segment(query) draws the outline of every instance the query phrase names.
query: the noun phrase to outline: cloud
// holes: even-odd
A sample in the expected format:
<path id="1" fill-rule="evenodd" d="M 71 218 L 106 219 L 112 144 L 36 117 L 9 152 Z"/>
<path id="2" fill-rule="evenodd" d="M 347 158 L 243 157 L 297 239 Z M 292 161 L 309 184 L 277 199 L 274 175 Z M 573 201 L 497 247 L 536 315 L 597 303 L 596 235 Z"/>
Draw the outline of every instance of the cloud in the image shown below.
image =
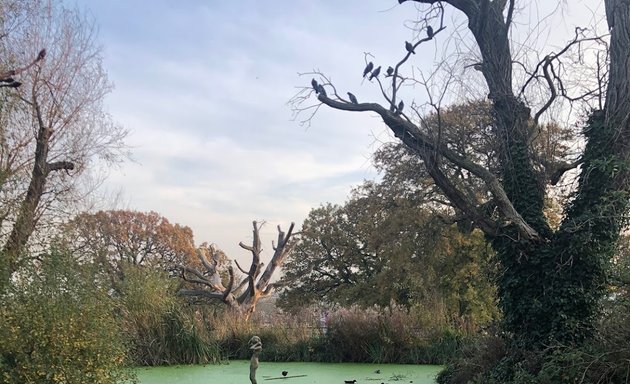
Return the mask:
<path id="1" fill-rule="evenodd" d="M 293 120 L 287 101 L 303 86 L 309 86 L 310 77 L 297 75 L 317 68 L 331 75 L 341 94 L 351 90 L 360 100 L 381 100 L 380 92 L 375 84 L 362 80 L 365 50 L 370 50 L 380 64 L 385 57 L 393 63 L 404 55 L 403 41 L 411 38 L 413 34 L 402 25 L 410 10 L 390 6 L 381 1 L 353 2 L 299 0 L 291 3 L 250 1 L 239 2 L 199 1 L 175 2 L 160 0 L 149 3 L 113 0 L 106 2 L 85 2 L 97 19 L 105 50 L 105 65 L 116 87 L 107 100 L 108 109 L 115 119 L 131 131 L 128 141 L 136 160 L 113 172 L 106 186 L 111 189 L 122 188 L 127 197 L 126 208 L 158 211 L 172 221 L 191 226 L 198 241 L 215 242 L 232 254 L 240 254 L 237 243 L 250 237 L 251 220 L 267 220 L 266 234 L 275 239 L 275 226 L 280 223 L 286 228 L 291 221 L 300 224 L 310 209 L 326 202 L 343 202 L 352 187 L 375 175 L 369 156 L 383 142 L 391 139 L 379 118 L 368 114 L 349 114 L 322 108 L 307 129 Z M 417 62 L 431 62 L 431 55 L 418 55 Z"/>

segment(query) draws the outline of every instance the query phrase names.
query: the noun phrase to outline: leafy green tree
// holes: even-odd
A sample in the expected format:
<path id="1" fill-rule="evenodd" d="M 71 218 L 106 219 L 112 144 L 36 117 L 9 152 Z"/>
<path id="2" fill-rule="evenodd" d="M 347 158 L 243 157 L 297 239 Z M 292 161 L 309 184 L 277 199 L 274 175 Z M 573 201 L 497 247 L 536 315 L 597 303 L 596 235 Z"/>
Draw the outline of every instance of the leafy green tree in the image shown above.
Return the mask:
<path id="1" fill-rule="evenodd" d="M 285 265 L 285 274 L 281 283 L 287 285 L 280 298 L 281 305 L 288 309 L 305 304 L 323 302 L 347 305 L 377 306 L 402 305 L 408 308 L 417 307 L 431 312 L 444 324 L 467 327 L 471 330 L 495 317 L 492 254 L 480 231 L 460 233 L 456 226 L 444 223 L 440 214 L 432 209 L 421 186 L 421 178 L 416 172 L 408 173 L 410 161 L 397 157 L 402 147 L 386 146 L 376 154 L 378 169 L 386 170 L 380 183 L 367 182 L 355 190 L 350 200 L 342 206 L 328 204 L 313 210 L 303 225 L 300 241 Z M 405 183 L 394 182 L 405 178 Z"/>
<path id="2" fill-rule="evenodd" d="M 114 302 L 103 287 L 98 284 L 91 267 L 79 264 L 63 251 L 53 250 L 43 256 L 37 266 L 29 269 L 20 269 L 18 279 L 0 298 L 0 381 L 7 383 L 59 383 L 72 384 L 87 383 L 114 384 L 129 376 L 124 369 L 127 350 L 114 310 Z"/>

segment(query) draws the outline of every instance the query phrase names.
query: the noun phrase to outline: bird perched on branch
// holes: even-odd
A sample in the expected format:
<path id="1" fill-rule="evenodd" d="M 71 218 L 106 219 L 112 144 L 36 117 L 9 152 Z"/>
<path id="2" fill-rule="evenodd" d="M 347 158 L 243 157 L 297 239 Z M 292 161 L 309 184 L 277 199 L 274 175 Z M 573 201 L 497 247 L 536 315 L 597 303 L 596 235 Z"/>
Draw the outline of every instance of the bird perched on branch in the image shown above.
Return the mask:
<path id="1" fill-rule="evenodd" d="M 434 32 L 432 27 L 431 26 L 427 26 L 427 34 L 428 38 L 432 39 L 434 35 Z"/>
<path id="2" fill-rule="evenodd" d="M 323 85 L 319 84 L 318 85 L 318 91 L 317 93 L 322 95 L 326 97 L 327 95 L 326 91 L 325 90 Z"/>
<path id="3" fill-rule="evenodd" d="M 41 59 L 45 58 L 46 54 L 46 50 L 45 49 L 41 49 L 38 54 L 37 59 L 36 57 L 36 61 L 43 60 Z"/>
<path id="4" fill-rule="evenodd" d="M 365 68 L 363 72 L 363 77 L 366 77 L 367 74 L 371 72 L 374 67 L 374 64 L 371 62 L 369 62 Z"/>
<path id="5" fill-rule="evenodd" d="M 11 78 L 7 78 L 9 79 L 4 79 L 1 81 L 5 83 L 4 84 L 0 84 L 0 87 L 17 88 L 22 85 L 22 83 Z"/>
<path id="6" fill-rule="evenodd" d="M 348 92 L 347 93 L 349 98 L 351 102 L 351 103 L 356 104 L 358 104 L 357 98 L 352 93 Z"/>
<path id="7" fill-rule="evenodd" d="M 312 88 L 316 91 L 314 92 L 319 93 L 319 85 L 317 81 L 313 78 L 311 82 Z"/>
<path id="8" fill-rule="evenodd" d="M 374 78 L 378 77 L 379 73 L 380 75 L 381 66 L 379 66 L 373 71 L 369 79 L 370 81 Z"/>
<path id="9" fill-rule="evenodd" d="M 387 69 L 387 76 L 391 76 L 393 74 L 394 70 L 390 65 Z"/>
<path id="10" fill-rule="evenodd" d="M 398 105 L 397 110 L 397 114 L 401 114 L 404 108 L 404 102 L 401 100 Z"/>
<path id="11" fill-rule="evenodd" d="M 407 51 L 413 54 L 415 54 L 414 47 L 411 43 L 406 41 L 405 43 L 405 47 Z"/>

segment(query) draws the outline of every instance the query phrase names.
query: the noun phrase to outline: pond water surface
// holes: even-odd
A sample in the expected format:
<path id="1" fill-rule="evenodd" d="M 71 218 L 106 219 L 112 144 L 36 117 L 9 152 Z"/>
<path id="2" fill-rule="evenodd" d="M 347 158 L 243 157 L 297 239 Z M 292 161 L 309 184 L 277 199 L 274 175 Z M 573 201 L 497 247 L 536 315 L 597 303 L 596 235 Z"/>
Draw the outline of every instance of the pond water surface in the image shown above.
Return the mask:
<path id="1" fill-rule="evenodd" d="M 433 365 L 358 364 L 342 363 L 337 364 L 329 363 L 277 363 L 261 361 L 256 376 L 258 384 L 342 384 L 346 381 L 356 380 L 356 384 L 402 384 L 406 383 L 421 384 L 434 384 L 436 375 L 442 367 Z M 221 365 L 189 366 L 179 366 L 139 368 L 136 371 L 140 384 L 249 384 L 249 361 L 236 360 Z M 287 372 L 286 378 L 282 374 L 283 370 Z"/>

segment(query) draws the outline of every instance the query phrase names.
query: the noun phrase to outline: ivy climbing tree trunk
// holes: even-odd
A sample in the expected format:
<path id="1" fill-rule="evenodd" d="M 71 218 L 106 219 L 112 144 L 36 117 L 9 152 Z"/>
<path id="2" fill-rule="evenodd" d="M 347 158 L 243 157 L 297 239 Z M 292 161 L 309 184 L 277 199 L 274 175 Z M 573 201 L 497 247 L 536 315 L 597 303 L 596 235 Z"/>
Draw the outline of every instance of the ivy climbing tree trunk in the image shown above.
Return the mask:
<path id="1" fill-rule="evenodd" d="M 630 177 L 630 3 L 626 0 L 605 0 L 606 13 L 610 31 L 609 75 L 603 108 L 592 113 L 584 128 L 585 148 L 579 162 L 578 186 L 569 200 L 560 228 L 553 231 L 544 214 L 544 204 L 548 183 L 554 184 L 537 167 L 532 141 L 541 116 L 564 90 L 562 80 L 553 69 L 560 65 L 560 57 L 572 47 L 587 41 L 603 41 L 601 37 L 586 38 L 576 29 L 576 37 L 558 52 L 545 56 L 535 68 L 526 73 L 531 76 L 519 93 L 515 92 L 513 81 L 513 55 L 510 48 L 509 35 L 517 0 L 411 0 L 428 6 L 428 16 L 416 25 L 426 25 L 427 36 L 412 44 L 408 42 L 406 55 L 382 80 L 372 73 L 388 105 L 361 103 L 341 97 L 328 77 L 319 72 L 314 73 L 322 83 L 312 79 L 312 90 L 306 88 L 293 99 L 296 111 L 307 111 L 301 105 L 314 91 L 319 102 L 332 108 L 347 111 L 376 113 L 398 138 L 423 161 L 427 171 L 459 218 L 466 217 L 485 233 L 497 253 L 503 271 L 498 281 L 499 302 L 503 313 L 504 329 L 516 346 L 535 348 L 558 342 L 565 344 L 580 344 L 591 336 L 605 287 L 606 265 L 612 254 L 628 208 Z M 494 117 L 492 132 L 497 160 L 496 170 L 441 140 L 441 134 L 430 131 L 417 109 L 407 112 L 397 92 L 407 79 L 402 73 L 402 67 L 419 45 L 435 38 L 444 28 L 444 5 L 450 5 L 467 16 L 469 28 L 479 49 L 482 61 L 474 66 L 482 73 L 488 88 Z M 522 94 L 534 77 L 546 85 L 549 98 L 535 114 Z M 458 181 L 462 171 L 477 179 L 486 189 L 474 197 Z M 440 27 L 429 28 L 437 19 Z M 384 87 L 382 81 L 389 81 L 392 87 Z M 365 68 L 368 74 L 373 66 Z M 564 172 L 571 167 L 561 167 Z"/>

